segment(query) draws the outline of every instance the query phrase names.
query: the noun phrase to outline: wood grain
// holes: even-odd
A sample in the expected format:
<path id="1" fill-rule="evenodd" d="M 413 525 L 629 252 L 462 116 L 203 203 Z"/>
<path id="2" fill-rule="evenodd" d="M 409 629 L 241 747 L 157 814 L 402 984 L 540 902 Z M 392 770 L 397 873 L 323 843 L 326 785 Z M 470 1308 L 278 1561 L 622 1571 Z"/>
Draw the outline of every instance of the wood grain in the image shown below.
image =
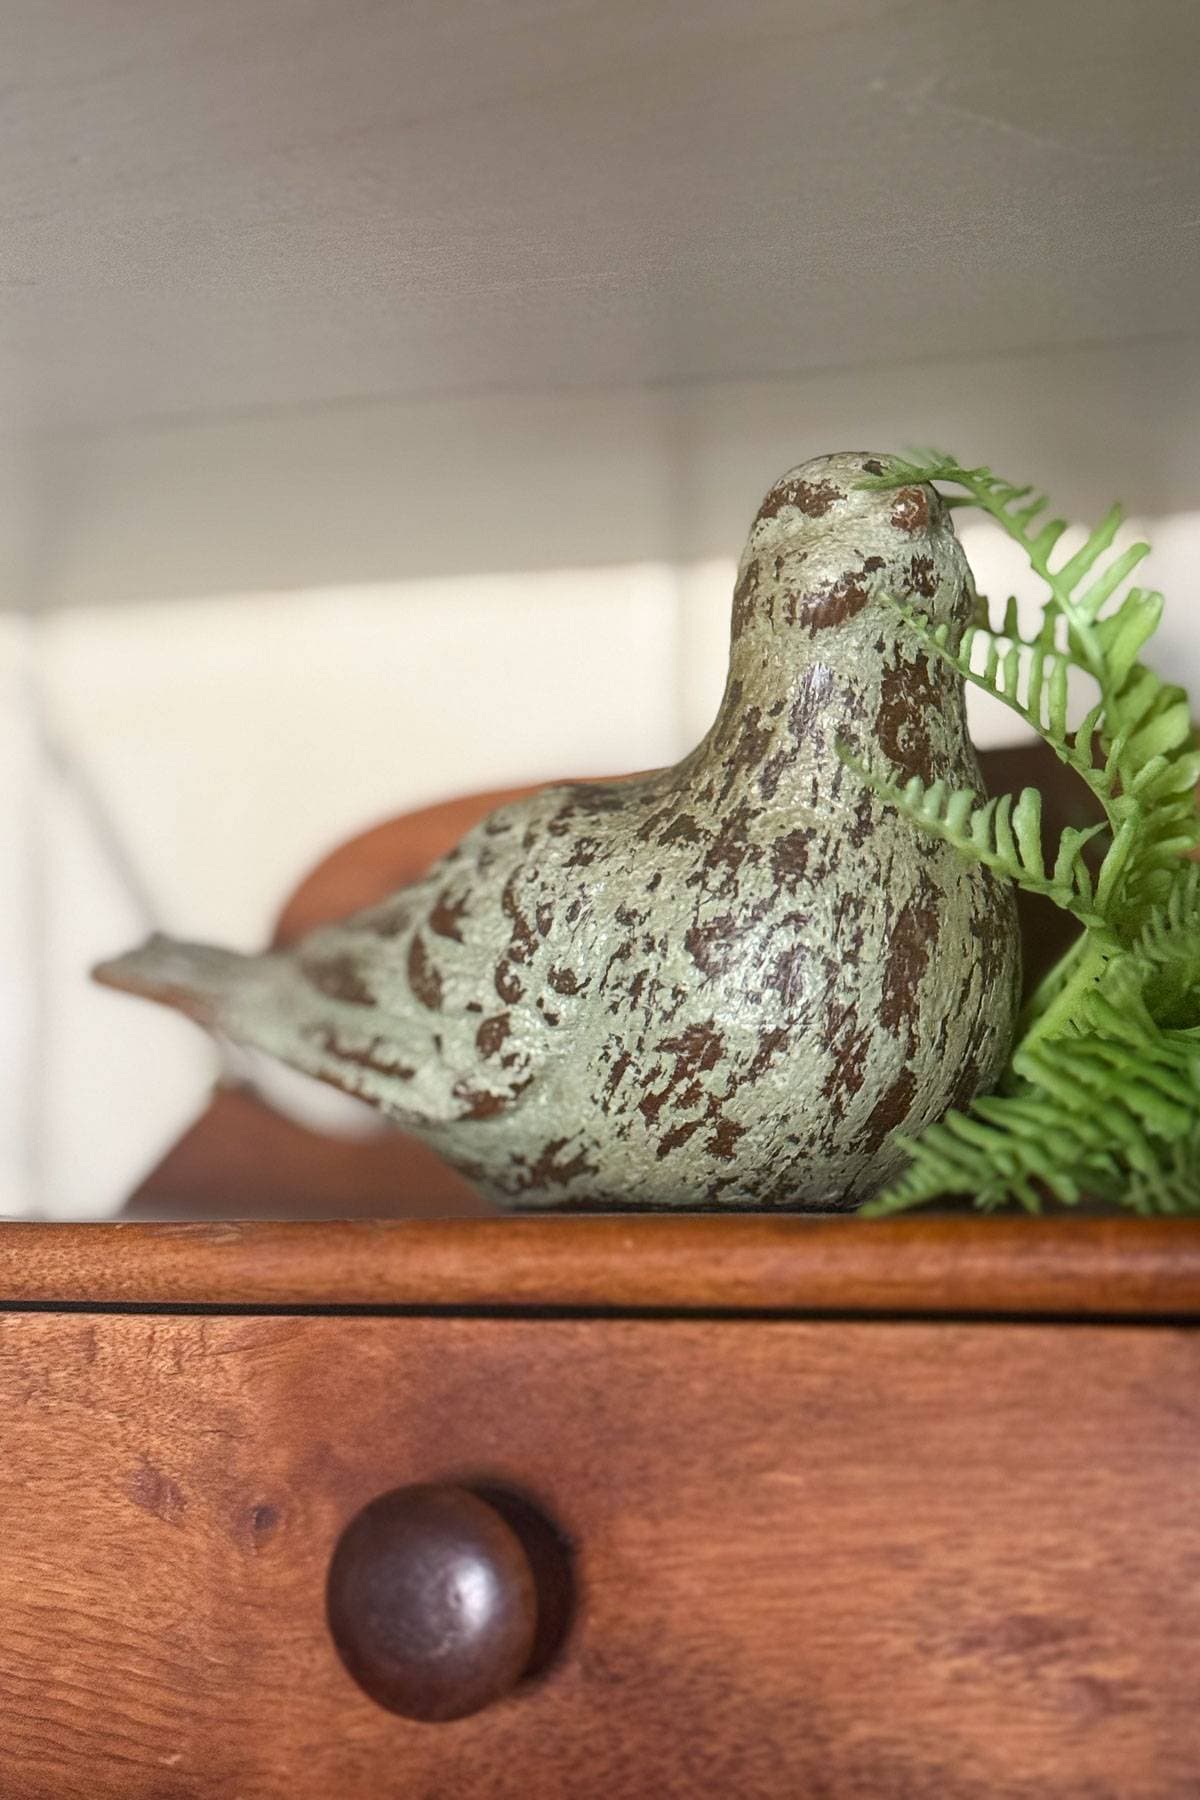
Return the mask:
<path id="1" fill-rule="evenodd" d="M 122 1216 L 127 1220 L 254 1219 L 327 1220 L 334 1218 L 435 1218 L 487 1216 L 493 1211 L 474 1188 L 426 1145 L 399 1130 L 361 1139 L 320 1133 L 280 1114 L 246 1088 L 219 1088 L 207 1107 L 129 1199 Z"/>
<path id="2" fill-rule="evenodd" d="M 458 1220 L 188 1225 L 0 1225 L 0 1301 L 41 1303 L 456 1307 L 542 1307 L 611 1310 L 731 1311 L 1179 1317 L 1200 1315 L 1200 1221 L 1122 1217 L 921 1216 L 879 1222 L 762 1215 L 711 1216 L 611 1215 Z"/>
<path id="3" fill-rule="evenodd" d="M 0 1702 L 5 1800 L 319 1800 L 446 1799 L 695 1800 L 704 1794 L 763 1800 L 1193 1800 L 1200 1750 L 1194 1662 L 1200 1627 L 1200 1433 L 1195 1430 L 1200 1341 L 1174 1328 L 297 1318 L 7 1316 L 0 1323 L 4 1450 L 0 1463 Z M 579 1600 L 571 1637 L 543 1681 L 454 1725 L 409 1725 L 371 1704 L 340 1667 L 322 1616 L 327 1562 L 345 1522 L 382 1490 L 425 1479 L 497 1484 L 535 1498 L 571 1540 Z"/>

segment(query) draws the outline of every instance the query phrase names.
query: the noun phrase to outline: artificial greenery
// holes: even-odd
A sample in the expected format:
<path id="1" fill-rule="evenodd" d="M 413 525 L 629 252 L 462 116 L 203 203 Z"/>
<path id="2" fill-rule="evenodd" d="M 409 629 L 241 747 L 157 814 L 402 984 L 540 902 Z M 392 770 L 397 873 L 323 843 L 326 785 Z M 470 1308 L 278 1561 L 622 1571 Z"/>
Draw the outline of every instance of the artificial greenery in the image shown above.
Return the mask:
<path id="1" fill-rule="evenodd" d="M 1139 659 L 1161 618 L 1162 596 L 1129 583 L 1149 545 L 1112 552 L 1123 514 L 1116 506 L 1073 555 L 1053 562 L 1067 525 L 1046 515 L 1046 498 L 943 454 L 889 459 L 883 474 L 862 485 L 883 488 L 933 482 L 957 489 L 949 504 L 978 506 L 1021 546 L 1048 591 L 1036 632 L 1022 635 L 1013 599 L 992 617 L 981 600 L 979 620 L 965 629 L 935 623 L 910 604 L 892 600 L 916 640 L 1019 715 L 1091 791 L 1105 817 L 1092 831 L 1066 829 L 1049 856 L 1043 844 L 1041 798 L 1035 788 L 991 801 L 941 782 L 897 784 L 879 771 L 855 765 L 875 789 L 922 828 L 1027 890 L 1045 896 L 1080 921 L 1080 936 L 1028 1001 L 1001 1088 L 903 1143 L 911 1160 L 901 1177 L 865 1211 L 884 1214 L 950 1195 L 970 1195 L 981 1210 L 1016 1201 L 1033 1212 L 1053 1201 L 1109 1200 L 1142 1212 L 1200 1211 L 1200 865 L 1188 859 L 1200 842 L 1195 796 L 1200 764 L 1185 691 L 1165 682 Z M 1092 704 L 1076 725 L 1067 721 L 1073 669 L 1089 679 Z"/>

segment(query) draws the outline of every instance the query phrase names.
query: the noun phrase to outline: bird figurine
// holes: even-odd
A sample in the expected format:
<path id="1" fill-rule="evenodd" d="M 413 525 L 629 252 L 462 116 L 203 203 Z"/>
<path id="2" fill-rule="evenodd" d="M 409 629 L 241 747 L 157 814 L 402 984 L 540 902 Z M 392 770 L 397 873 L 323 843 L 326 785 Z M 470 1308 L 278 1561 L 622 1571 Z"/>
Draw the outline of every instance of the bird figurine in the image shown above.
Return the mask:
<path id="1" fill-rule="evenodd" d="M 1020 979 L 1016 915 L 1009 885 L 930 837 L 875 793 L 838 750 L 895 776 L 981 787 L 959 674 L 925 650 L 884 595 L 917 604 L 934 620 L 968 621 L 976 605 L 973 581 L 943 501 L 929 485 L 885 491 L 863 484 L 883 463 L 865 452 L 814 458 L 778 479 L 759 508 L 736 576 L 727 684 L 716 721 L 702 742 L 676 766 L 618 782 L 551 785 L 492 813 L 413 885 L 285 950 L 253 956 L 159 937 L 96 970 L 99 981 L 177 1007 L 207 1028 L 359 1096 L 429 1144 L 504 1208 L 851 1208 L 879 1190 L 905 1160 L 895 1133 L 918 1131 L 996 1080 L 1011 1044 Z"/>

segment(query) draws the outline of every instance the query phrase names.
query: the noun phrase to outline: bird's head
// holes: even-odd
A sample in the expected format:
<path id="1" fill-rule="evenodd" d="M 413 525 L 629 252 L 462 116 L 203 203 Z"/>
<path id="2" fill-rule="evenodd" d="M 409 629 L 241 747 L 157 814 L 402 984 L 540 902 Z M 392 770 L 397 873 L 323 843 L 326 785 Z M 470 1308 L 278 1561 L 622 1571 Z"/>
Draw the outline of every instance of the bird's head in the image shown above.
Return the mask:
<path id="1" fill-rule="evenodd" d="M 844 452 L 815 458 L 788 471 L 774 483 L 761 504 L 740 563 L 734 610 L 734 636 L 799 632 L 808 639 L 865 614 L 883 594 L 913 604 L 936 620 L 953 619 L 966 624 L 976 604 L 970 572 L 953 530 L 948 508 L 933 487 L 926 484 L 886 489 L 865 485 L 885 472 L 886 458 L 867 452 Z"/>

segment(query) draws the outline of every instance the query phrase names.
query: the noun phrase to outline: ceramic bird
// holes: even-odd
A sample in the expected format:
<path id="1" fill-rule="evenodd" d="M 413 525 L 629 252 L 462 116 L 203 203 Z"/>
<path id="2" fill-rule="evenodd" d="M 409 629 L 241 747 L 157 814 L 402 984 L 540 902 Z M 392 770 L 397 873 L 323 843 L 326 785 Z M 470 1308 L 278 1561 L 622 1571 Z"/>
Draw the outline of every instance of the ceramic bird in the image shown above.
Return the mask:
<path id="1" fill-rule="evenodd" d="M 431 1145 L 504 1207 L 851 1207 L 876 1191 L 902 1163 L 894 1131 L 915 1131 L 995 1080 L 1011 1043 L 1018 989 L 1017 926 L 1010 888 L 891 810 L 837 755 L 839 741 L 879 769 L 982 788 L 958 675 L 924 651 L 882 595 L 917 601 L 934 620 L 969 618 L 975 588 L 942 500 L 926 485 L 882 493 L 856 485 L 882 467 L 869 453 L 843 453 L 808 461 L 777 480 L 760 507 L 736 576 L 729 675 L 717 720 L 699 746 L 674 767 L 622 782 L 551 786 L 491 814 L 417 883 L 284 951 L 252 956 L 160 938 L 96 971 L 101 981 L 176 1006 L 207 1027 L 364 1098 Z"/>

